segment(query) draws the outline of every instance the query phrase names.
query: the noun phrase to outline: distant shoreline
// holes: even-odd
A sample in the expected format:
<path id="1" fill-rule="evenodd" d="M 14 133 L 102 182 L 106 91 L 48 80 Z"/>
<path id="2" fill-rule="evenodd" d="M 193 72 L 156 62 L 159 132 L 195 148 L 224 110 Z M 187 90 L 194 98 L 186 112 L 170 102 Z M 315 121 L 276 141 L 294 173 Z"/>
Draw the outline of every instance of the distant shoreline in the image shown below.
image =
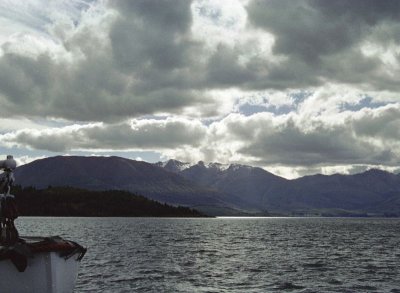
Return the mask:
<path id="1" fill-rule="evenodd" d="M 272 211 L 256 212 L 223 208 L 204 206 L 187 207 L 183 206 L 177 206 L 160 202 L 126 191 L 119 190 L 97 191 L 93 191 L 69 187 L 49 187 L 45 189 L 38 189 L 31 187 L 23 188 L 16 185 L 11 191 L 16 197 L 20 216 L 55 217 L 139 217 L 176 218 L 211 218 L 215 217 L 220 218 L 249 218 L 253 219 L 262 218 L 399 218 L 400 215 L 396 213 L 377 213 L 359 210 L 329 209 L 298 210 L 290 211 Z"/>
<path id="2" fill-rule="evenodd" d="M 139 218 L 148 219 L 202 219 L 230 219 L 234 220 L 268 219 L 400 219 L 398 216 L 394 217 L 357 217 L 335 216 L 299 216 L 268 216 L 262 217 L 254 216 L 256 217 L 247 216 L 243 217 L 243 216 L 191 216 L 159 216 L 161 217 L 153 216 L 47 216 L 36 215 L 34 216 L 22 215 L 17 218 L 88 218 L 111 219 L 119 219 L 128 218 L 141 219 Z"/>

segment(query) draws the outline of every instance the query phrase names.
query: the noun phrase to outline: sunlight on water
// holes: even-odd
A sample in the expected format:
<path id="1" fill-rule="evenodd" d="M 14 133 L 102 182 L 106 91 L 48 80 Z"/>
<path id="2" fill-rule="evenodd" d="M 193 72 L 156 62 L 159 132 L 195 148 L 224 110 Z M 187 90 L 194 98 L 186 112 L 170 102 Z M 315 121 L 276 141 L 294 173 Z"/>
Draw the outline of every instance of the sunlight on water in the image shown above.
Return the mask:
<path id="1" fill-rule="evenodd" d="M 292 218 L 290 217 L 261 217 L 263 216 L 258 217 L 240 216 L 218 216 L 217 219 L 248 219 L 252 220 L 257 219 L 281 219 Z"/>

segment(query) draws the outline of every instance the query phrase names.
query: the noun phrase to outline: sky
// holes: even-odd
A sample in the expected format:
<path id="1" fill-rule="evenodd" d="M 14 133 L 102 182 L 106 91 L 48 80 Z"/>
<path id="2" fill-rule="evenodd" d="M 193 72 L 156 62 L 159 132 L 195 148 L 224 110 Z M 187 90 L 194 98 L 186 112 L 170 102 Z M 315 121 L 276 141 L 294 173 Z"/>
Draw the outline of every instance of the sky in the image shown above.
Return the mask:
<path id="1" fill-rule="evenodd" d="M 20 164 L 55 155 L 114 155 L 151 162 L 173 159 L 194 163 L 198 161 L 243 164 L 261 167 L 280 176 L 291 178 L 312 174 L 359 173 L 371 168 L 378 168 L 392 172 L 400 172 L 400 0 L 264 0 L 229 0 L 225 1 L 199 0 L 124 0 L 116 1 L 94 0 L 0 0 L 0 157 L 12 153 Z"/>

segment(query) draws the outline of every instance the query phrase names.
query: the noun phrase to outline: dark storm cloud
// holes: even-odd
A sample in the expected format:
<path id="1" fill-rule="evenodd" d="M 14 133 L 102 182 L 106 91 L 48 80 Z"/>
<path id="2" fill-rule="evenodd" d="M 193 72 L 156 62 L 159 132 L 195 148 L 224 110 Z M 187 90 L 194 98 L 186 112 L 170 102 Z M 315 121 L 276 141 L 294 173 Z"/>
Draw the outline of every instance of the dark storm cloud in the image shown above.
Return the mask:
<path id="1" fill-rule="evenodd" d="M 311 5 L 318 8 L 323 14 L 332 19 L 335 19 L 346 14 L 354 22 L 364 22 L 370 25 L 374 25 L 383 19 L 397 22 L 400 16 L 400 2 L 396 0 L 350 0 L 352 1 L 342 0 L 329 1 L 319 0 L 311 0 Z"/>
<path id="2" fill-rule="evenodd" d="M 376 32 L 382 25 L 386 26 L 388 35 L 394 36 L 393 32 L 398 30 L 398 20 L 400 16 L 400 1 L 359 0 L 351 1 L 342 0 L 334 1 L 312 0 L 295 1 L 281 0 L 259 1 L 253 0 L 247 8 L 250 23 L 257 27 L 262 28 L 274 34 L 276 40 L 273 49 L 275 54 L 281 54 L 289 58 L 281 67 L 275 68 L 279 72 L 284 72 L 280 76 L 284 78 L 291 69 L 295 71 L 297 66 L 301 66 L 303 74 L 320 78 L 321 85 L 326 79 L 347 83 L 362 83 L 367 78 L 379 78 L 378 86 L 385 84 L 393 86 L 391 77 L 381 76 L 383 64 L 379 59 L 363 56 L 360 50 L 361 42 L 369 38 L 373 38 L 369 41 L 377 41 Z M 299 79 L 299 86 L 304 85 Z M 272 70 L 272 75 L 277 74 Z"/>
<path id="3" fill-rule="evenodd" d="M 131 84 L 127 76 L 112 68 L 113 64 L 107 59 L 91 59 L 83 61 L 77 66 L 70 67 L 56 63 L 46 54 L 34 59 L 29 57 L 12 54 L 6 54 L 0 60 L 0 101 L 2 105 L 0 112 L 3 117 L 22 115 L 28 117 L 61 117 L 69 120 L 88 121 L 111 121 L 162 111 L 178 112 L 184 106 L 197 103 L 202 100 L 208 102 L 205 98 L 200 99 L 199 94 L 193 91 L 182 91 L 173 87 L 147 88 L 144 83 L 141 91 Z"/>
<path id="4" fill-rule="evenodd" d="M 276 52 L 295 56 L 312 63 L 318 63 L 323 55 L 335 54 L 339 51 L 351 48 L 370 32 L 373 27 L 382 22 L 397 22 L 400 15 L 400 1 L 354 0 L 350 1 L 344 0 L 327 1 L 319 0 L 300 1 L 278 0 L 253 1 L 248 9 L 250 20 L 254 24 L 272 31 L 277 38 L 276 44 L 274 48 Z"/>
<path id="5" fill-rule="evenodd" d="M 87 8 L 73 8 L 72 18 L 62 9 L 45 10 L 52 18 L 40 19 L 40 26 L 33 20 L 9 17 L 7 11 L 1 14 L 16 27 L 0 30 L 0 115 L 3 122 L 18 124 L 3 129 L 0 140 L 3 146 L 60 152 L 78 150 L 150 150 L 191 161 L 202 159 L 211 161 L 251 163 L 298 168 L 311 172 L 322 166 L 377 165 L 394 166 L 400 163 L 400 109 L 396 98 L 400 88 L 398 77 L 400 73 L 400 1 L 378 0 L 288 0 L 250 1 L 244 9 L 239 2 L 228 5 L 221 1 L 152 0 L 87 1 Z M 47 5 L 39 3 L 40 9 L 30 11 L 28 6 L 23 14 L 36 13 Z M 32 119 L 35 123 L 19 124 L 19 118 Z M 368 105 L 361 105 L 360 101 L 367 96 L 372 100 Z M 190 115 L 196 116 L 198 120 L 184 119 Z M 297 98 L 291 93 L 305 93 Z M 26 26 L 27 32 L 19 32 Z"/>
<path id="6" fill-rule="evenodd" d="M 388 70 L 388 65 L 381 59 L 382 55 L 365 55 L 362 51 L 362 47 L 369 43 L 373 48 L 380 47 L 386 49 L 390 43 L 398 47 L 400 43 L 399 34 L 400 30 L 399 19 L 400 7 L 398 2 L 373 0 L 369 1 L 323 1 L 311 0 L 295 1 L 281 0 L 261 1 L 253 0 L 247 7 L 249 24 L 249 28 L 260 28 L 274 36 L 275 40 L 272 50 L 272 55 L 261 50 L 256 54 L 251 55 L 247 54 L 259 46 L 259 39 L 255 38 L 234 46 L 219 45 L 206 65 L 204 82 L 196 85 L 218 88 L 234 86 L 249 90 L 306 88 L 320 86 L 328 82 L 351 84 L 358 86 L 365 85 L 370 89 L 399 91 L 397 80 Z M 397 52 L 390 51 L 394 55 L 400 60 Z M 244 56 L 246 61 L 240 59 Z"/>
<path id="7" fill-rule="evenodd" d="M 212 85 L 219 87 L 234 86 L 238 84 L 243 84 L 257 78 L 256 73 L 254 69 L 252 70 L 251 66 L 243 66 L 238 63 L 238 53 L 233 49 L 229 48 L 225 46 L 219 46 L 216 51 L 209 60 L 207 70 L 207 84 Z"/>
<path id="8" fill-rule="evenodd" d="M 192 22 L 192 18 L 190 8 L 192 1 L 182 0 L 166 0 L 162 1 L 156 0 L 140 0 L 136 1 L 124 0 L 119 1 L 114 1 L 110 4 L 115 6 L 125 17 L 130 18 L 138 17 L 143 26 L 147 26 L 147 28 L 154 26 L 165 29 L 167 31 L 184 33 L 189 29 Z"/>
<path id="9" fill-rule="evenodd" d="M 306 74 L 310 69 L 309 65 L 301 60 L 293 60 L 276 63 L 273 56 L 265 56 L 259 55 L 250 57 L 244 62 L 240 62 L 240 57 L 246 56 L 246 52 L 255 44 L 251 43 L 239 46 L 232 48 L 221 44 L 210 57 L 204 71 L 204 79 L 197 84 L 200 88 L 220 88 L 239 87 L 245 90 L 285 89 L 292 88 L 297 88 L 300 86 L 315 86 L 320 84 L 319 77 L 316 71 L 312 74 Z"/>
<path id="10" fill-rule="evenodd" d="M 188 32 L 191 25 L 190 1 L 118 1 L 113 3 L 118 13 L 112 21 L 104 19 L 111 24 L 99 27 L 82 24 L 74 33 L 62 40 L 66 52 L 75 58 L 72 63 L 57 59 L 49 51 L 36 55 L 16 53 L 8 43 L 3 44 L 3 54 L 0 58 L 0 112 L 4 117 L 23 115 L 27 117 L 60 117 L 68 120 L 89 121 L 105 121 L 122 120 L 126 118 L 161 112 L 177 113 L 187 106 L 208 102 L 206 95 L 200 93 L 191 87 L 191 78 L 192 54 L 196 54 L 196 43 L 192 41 Z M 101 29 L 110 30 L 105 32 Z"/>
<path id="11" fill-rule="evenodd" d="M 175 68 L 180 68 L 185 66 L 189 60 L 191 49 L 194 49 L 194 43 L 190 40 L 188 32 L 191 26 L 192 20 L 190 6 L 192 1 L 157 1 L 151 0 L 149 1 L 117 1 L 113 3 L 122 16 L 114 24 L 110 32 L 110 37 L 112 42 L 113 55 L 117 64 L 124 70 L 133 70 L 136 72 L 145 67 L 150 66 L 155 70 L 171 70 Z"/>
<path id="12" fill-rule="evenodd" d="M 374 45 L 382 45 L 390 41 L 398 47 L 400 27 L 397 23 L 399 8 L 398 1 L 285 1 L 253 1 L 247 7 L 249 23 L 240 33 L 247 37 L 231 45 L 220 43 L 211 49 L 204 45 L 205 40 L 194 36 L 191 2 L 183 0 L 169 1 L 110 1 L 105 9 L 113 11 L 109 14 L 105 13 L 100 20 L 81 21 L 67 33 L 56 40 L 66 55 L 61 58 L 46 50 L 40 54 L 26 54 L 15 50 L 16 44 L 3 43 L 3 54 L 0 58 L 0 112 L 1 116 L 52 117 L 83 121 L 116 121 L 147 114 L 168 113 L 178 114 L 188 107 L 196 108 L 197 115 L 211 116 L 218 112 L 215 108 L 224 103 L 210 97 L 208 91 L 214 89 L 223 90 L 234 88 L 243 90 L 300 89 L 338 82 L 361 85 L 374 89 L 399 90 L 399 84 L 396 77 L 377 56 L 364 56 L 360 50 L 361 43 L 368 39 Z M 254 27 L 272 33 L 274 38 L 273 53 L 261 49 L 259 35 L 252 35 Z"/>

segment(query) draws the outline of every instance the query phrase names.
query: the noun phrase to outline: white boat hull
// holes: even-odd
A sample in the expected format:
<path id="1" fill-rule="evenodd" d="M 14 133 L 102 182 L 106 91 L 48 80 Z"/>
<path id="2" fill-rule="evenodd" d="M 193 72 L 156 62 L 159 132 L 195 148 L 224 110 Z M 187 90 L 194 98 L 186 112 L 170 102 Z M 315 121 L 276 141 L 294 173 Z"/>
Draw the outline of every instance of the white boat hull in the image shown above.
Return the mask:
<path id="1" fill-rule="evenodd" d="M 0 293 L 72 293 L 75 285 L 80 261 L 78 260 L 79 254 L 74 255 L 68 258 L 60 257 L 58 252 L 43 252 L 39 253 L 35 253 L 33 258 L 28 258 L 28 263 L 24 272 L 19 272 L 10 259 L 0 260 Z"/>

